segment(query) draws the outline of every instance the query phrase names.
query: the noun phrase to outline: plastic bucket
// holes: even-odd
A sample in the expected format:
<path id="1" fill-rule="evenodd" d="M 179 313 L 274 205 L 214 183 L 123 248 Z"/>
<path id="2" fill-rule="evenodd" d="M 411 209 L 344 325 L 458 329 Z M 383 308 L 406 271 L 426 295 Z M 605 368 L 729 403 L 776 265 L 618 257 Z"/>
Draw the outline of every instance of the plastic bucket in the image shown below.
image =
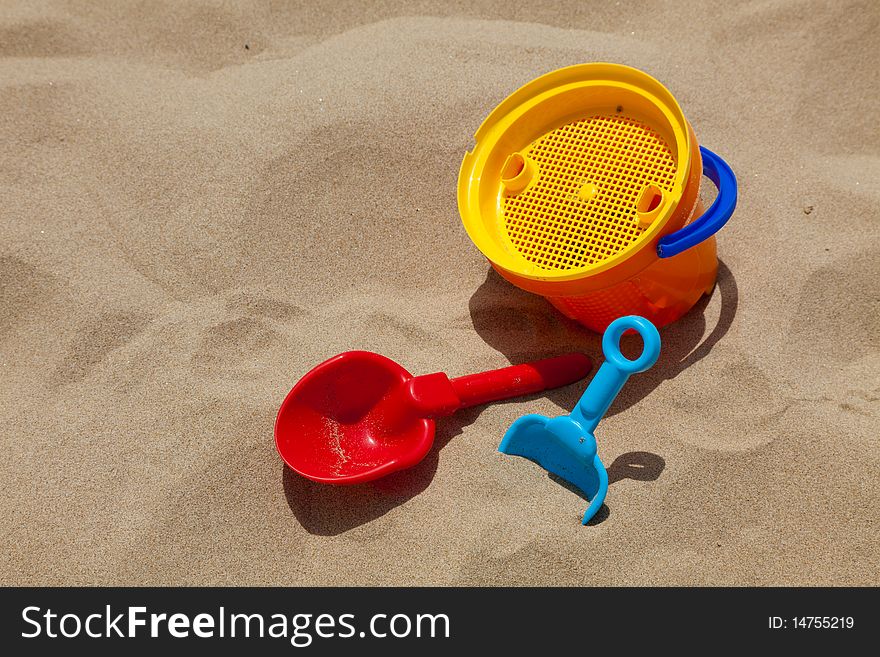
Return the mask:
<path id="1" fill-rule="evenodd" d="M 502 276 L 520 288 L 542 295 L 565 314 L 599 333 L 620 316 L 637 314 L 662 327 L 684 315 L 714 284 L 717 272 L 715 233 L 730 218 L 736 203 L 736 178 L 720 157 L 700 146 L 673 96 L 660 82 L 633 68 L 611 64 L 585 64 L 555 71 L 527 84 L 500 104 L 477 131 L 475 148 L 464 156 L 459 177 L 458 201 L 463 223 L 473 242 Z M 714 203 L 705 213 L 698 199 L 704 173 L 719 189 Z"/>

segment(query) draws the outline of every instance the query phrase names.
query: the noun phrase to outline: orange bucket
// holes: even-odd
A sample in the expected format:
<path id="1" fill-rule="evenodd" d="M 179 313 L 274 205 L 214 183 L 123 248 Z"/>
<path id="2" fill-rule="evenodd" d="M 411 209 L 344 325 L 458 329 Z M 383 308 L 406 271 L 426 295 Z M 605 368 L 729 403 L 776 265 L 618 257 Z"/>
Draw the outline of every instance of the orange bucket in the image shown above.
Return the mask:
<path id="1" fill-rule="evenodd" d="M 633 68 L 611 64 L 586 64 L 554 71 L 524 86 L 500 104 L 477 131 L 475 148 L 464 157 L 459 178 L 458 199 L 462 219 L 469 236 L 503 277 L 520 288 L 545 296 L 556 308 L 594 331 L 601 332 L 614 320 L 624 315 L 641 315 L 660 327 L 678 319 L 714 286 L 718 267 L 714 234 L 730 217 L 736 204 L 736 179 L 720 157 L 700 146 L 672 94 L 653 78 Z M 704 212 L 699 195 L 703 173 L 719 188 L 714 205 Z"/>

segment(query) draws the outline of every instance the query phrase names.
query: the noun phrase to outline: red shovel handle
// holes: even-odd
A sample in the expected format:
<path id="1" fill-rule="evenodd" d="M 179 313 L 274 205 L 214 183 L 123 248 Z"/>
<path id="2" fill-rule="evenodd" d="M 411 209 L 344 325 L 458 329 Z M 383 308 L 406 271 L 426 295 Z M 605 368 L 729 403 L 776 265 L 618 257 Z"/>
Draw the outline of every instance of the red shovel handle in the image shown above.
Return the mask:
<path id="1" fill-rule="evenodd" d="M 450 380 L 454 390 L 461 402 L 462 408 L 515 397 L 528 395 L 573 383 L 585 377 L 591 369 L 592 365 L 590 358 L 581 353 L 570 353 L 561 356 L 460 377 Z"/>

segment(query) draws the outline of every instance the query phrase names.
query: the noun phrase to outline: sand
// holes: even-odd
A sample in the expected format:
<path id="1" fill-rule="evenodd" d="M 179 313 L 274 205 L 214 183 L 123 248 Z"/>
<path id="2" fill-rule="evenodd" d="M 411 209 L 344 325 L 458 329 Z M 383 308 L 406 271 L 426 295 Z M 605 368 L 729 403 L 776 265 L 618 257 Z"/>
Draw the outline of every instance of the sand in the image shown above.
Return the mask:
<path id="1" fill-rule="evenodd" d="M 880 391 L 880 138 L 875 113 L 880 100 L 880 7 L 874 2 L 596 3 L 391 2 L 377 4 L 119 3 L 3 3 L 0 21 L 0 420 L 4 457 L 0 463 L 0 580 L 3 584 L 792 585 L 879 585 Z M 602 60 L 635 65 L 663 81 L 677 97 L 702 142 L 726 158 L 740 177 L 740 206 L 718 240 L 721 269 L 717 290 L 681 321 L 663 330 L 664 350 L 654 370 L 632 379 L 596 433 L 611 481 L 606 510 L 592 527 L 578 524 L 586 503 L 534 465 L 496 452 L 503 430 L 523 412 L 554 414 L 570 411 L 584 385 L 461 413 L 440 423 L 435 448 L 419 467 L 361 488 L 322 488 L 287 471 L 274 450 L 274 414 L 287 391 L 311 366 L 340 351 L 358 348 L 384 353 L 417 374 L 440 370 L 457 375 L 577 348 L 598 357 L 599 339 L 492 273 L 461 227 L 455 197 L 458 166 L 479 123 L 506 94 L 537 75 L 565 65 Z"/>

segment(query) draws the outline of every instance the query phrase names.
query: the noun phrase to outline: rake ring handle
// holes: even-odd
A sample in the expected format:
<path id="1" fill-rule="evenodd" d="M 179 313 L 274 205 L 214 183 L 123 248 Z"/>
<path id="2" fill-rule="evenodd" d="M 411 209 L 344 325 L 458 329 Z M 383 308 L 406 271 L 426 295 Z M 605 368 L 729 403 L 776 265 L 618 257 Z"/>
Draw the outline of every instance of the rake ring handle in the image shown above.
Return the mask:
<path id="1" fill-rule="evenodd" d="M 659 356 L 661 343 L 659 333 L 654 325 L 648 320 L 639 316 L 632 315 L 619 318 L 610 324 L 603 335 L 602 344 L 605 360 L 578 403 L 575 412 L 580 415 L 578 419 L 591 434 L 626 382 L 630 375 L 648 370 L 654 364 Z M 639 333 L 643 341 L 643 350 L 639 357 L 633 360 L 628 359 L 621 353 L 619 343 L 624 333 L 631 329 Z"/>

